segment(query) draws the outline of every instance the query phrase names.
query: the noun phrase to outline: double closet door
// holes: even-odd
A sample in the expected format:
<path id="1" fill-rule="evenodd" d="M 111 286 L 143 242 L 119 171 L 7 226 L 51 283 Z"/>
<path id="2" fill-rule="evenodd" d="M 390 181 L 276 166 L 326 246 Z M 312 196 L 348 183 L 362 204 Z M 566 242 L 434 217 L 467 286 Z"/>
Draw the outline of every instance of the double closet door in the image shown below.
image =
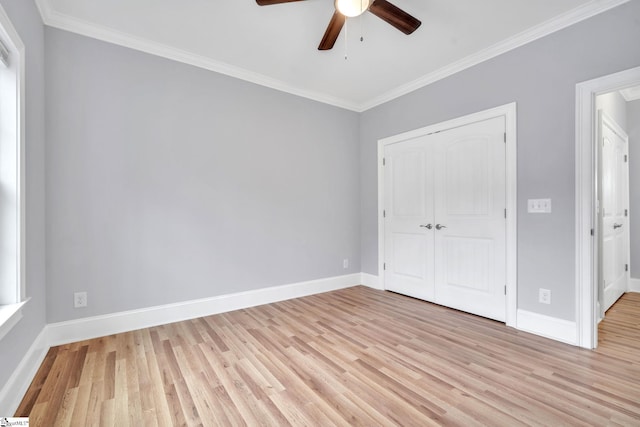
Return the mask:
<path id="1" fill-rule="evenodd" d="M 385 146 L 384 191 L 384 264 L 384 277 L 385 289 L 504 322 L 506 315 L 506 197 L 505 120 L 503 116 Z"/>

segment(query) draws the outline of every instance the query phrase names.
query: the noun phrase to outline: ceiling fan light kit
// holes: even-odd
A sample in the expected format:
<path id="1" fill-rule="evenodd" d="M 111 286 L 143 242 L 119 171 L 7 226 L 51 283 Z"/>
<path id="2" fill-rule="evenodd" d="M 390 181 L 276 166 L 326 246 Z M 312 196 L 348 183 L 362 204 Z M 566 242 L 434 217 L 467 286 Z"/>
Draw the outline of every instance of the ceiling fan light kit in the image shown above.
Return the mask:
<path id="1" fill-rule="evenodd" d="M 412 33 L 421 25 L 421 21 L 400 9 L 386 0 L 334 0 L 335 11 L 331 19 L 317 50 L 328 50 L 332 49 L 346 21 L 347 17 L 356 17 L 368 10 L 370 12 L 399 30 L 408 35 Z M 263 6 L 304 0 L 256 0 L 257 4 Z"/>
<path id="2" fill-rule="evenodd" d="M 335 5 L 335 9 L 343 15 L 350 18 L 359 16 L 363 13 L 369 8 L 370 4 L 370 0 L 335 0 L 334 7 Z"/>

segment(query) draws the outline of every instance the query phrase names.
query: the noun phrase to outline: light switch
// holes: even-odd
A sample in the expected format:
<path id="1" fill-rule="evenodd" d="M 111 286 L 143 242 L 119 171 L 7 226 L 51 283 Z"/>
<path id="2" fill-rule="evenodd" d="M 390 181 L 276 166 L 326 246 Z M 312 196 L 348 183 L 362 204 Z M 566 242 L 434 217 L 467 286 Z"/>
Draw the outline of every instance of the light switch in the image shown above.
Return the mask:
<path id="1" fill-rule="evenodd" d="M 528 213 L 551 213 L 551 199 L 528 199 Z"/>

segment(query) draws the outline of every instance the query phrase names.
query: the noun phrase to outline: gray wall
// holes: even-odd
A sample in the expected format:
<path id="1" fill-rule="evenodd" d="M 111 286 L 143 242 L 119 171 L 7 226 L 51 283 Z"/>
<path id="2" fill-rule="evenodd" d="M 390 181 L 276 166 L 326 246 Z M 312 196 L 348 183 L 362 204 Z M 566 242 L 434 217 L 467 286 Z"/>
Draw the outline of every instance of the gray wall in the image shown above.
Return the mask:
<path id="1" fill-rule="evenodd" d="M 632 42 L 640 39 L 640 1 L 632 1 L 622 6 L 524 46 L 363 113 L 361 117 L 361 235 L 362 267 L 364 272 L 377 274 L 377 140 L 386 137 L 492 107 L 516 101 L 518 110 L 518 308 L 569 320 L 575 319 L 574 244 L 575 214 L 574 203 L 575 85 L 583 81 L 640 65 L 640 43 Z M 552 198 L 553 213 L 546 215 L 526 214 L 526 203 L 529 198 Z M 552 290 L 552 305 L 538 304 L 538 290 L 541 286 Z"/>
<path id="2" fill-rule="evenodd" d="M 640 279 L 640 100 L 638 100 L 627 103 L 627 131 L 629 138 L 629 164 L 630 168 L 629 172 L 630 178 L 629 182 L 630 186 L 630 229 L 631 251 L 630 257 L 631 271 L 631 277 Z"/>
<path id="3" fill-rule="evenodd" d="M 26 48 L 26 97 L 25 101 L 26 115 L 26 173 L 26 293 L 31 299 L 23 309 L 23 317 L 18 323 L 0 342 L 0 388 L 4 385 L 24 356 L 45 324 L 46 291 L 45 286 L 45 238 L 44 157 L 45 153 L 44 134 L 44 60 L 43 26 L 38 11 L 33 1 L 17 0 L 0 0 L 3 7 L 20 36 Z"/>
<path id="4" fill-rule="evenodd" d="M 360 272 L 358 114 L 165 59 L 58 30 L 46 28 L 46 52 L 47 159 L 46 164 L 48 301 L 47 319 L 52 322 L 256 289 L 264 287 Z M 71 297 L 75 291 L 88 291 L 88 309 L 73 309 Z M 342 258 L 350 258 L 350 268 L 343 269 Z"/>

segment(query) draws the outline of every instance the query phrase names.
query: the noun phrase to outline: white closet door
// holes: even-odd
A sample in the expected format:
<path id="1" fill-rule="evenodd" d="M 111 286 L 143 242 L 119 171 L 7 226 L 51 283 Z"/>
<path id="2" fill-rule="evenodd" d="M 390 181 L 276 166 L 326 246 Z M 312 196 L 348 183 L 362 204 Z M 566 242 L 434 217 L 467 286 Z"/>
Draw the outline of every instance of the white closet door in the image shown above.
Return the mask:
<path id="1" fill-rule="evenodd" d="M 603 311 L 608 310 L 628 288 L 629 238 L 628 218 L 625 211 L 628 207 L 628 138 L 618 126 L 610 120 L 600 115 L 600 122 L 602 149 L 601 161 L 602 241 L 602 273 Z"/>
<path id="2" fill-rule="evenodd" d="M 400 293 L 501 321 L 506 318 L 506 223 L 505 218 L 506 172 L 504 135 L 505 122 L 503 117 L 492 119 L 390 145 L 385 148 L 384 192 L 385 220 L 385 289 Z"/>
<path id="3" fill-rule="evenodd" d="M 434 194 L 435 218 L 435 301 L 440 304 L 501 321 L 506 319 L 506 222 L 505 218 L 506 196 L 506 149 L 504 140 L 505 122 L 503 116 L 453 129 L 433 135 L 435 179 Z"/>
<path id="4" fill-rule="evenodd" d="M 425 136 L 417 139 L 391 145 L 385 148 L 385 203 L 385 289 L 430 301 L 434 301 L 433 238 L 433 164 L 432 147 Z"/>

